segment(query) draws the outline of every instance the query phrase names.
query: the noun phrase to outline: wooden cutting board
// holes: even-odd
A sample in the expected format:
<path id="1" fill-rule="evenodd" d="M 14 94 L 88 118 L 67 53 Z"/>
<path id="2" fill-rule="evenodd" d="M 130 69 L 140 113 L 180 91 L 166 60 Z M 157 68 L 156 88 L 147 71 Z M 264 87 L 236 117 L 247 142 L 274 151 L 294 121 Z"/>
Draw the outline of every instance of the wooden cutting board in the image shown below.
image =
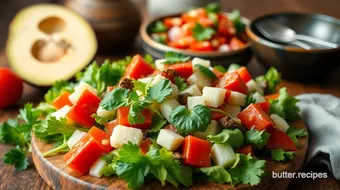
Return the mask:
<path id="1" fill-rule="evenodd" d="M 32 141 L 32 153 L 34 162 L 37 170 L 46 183 L 55 189 L 74 189 L 78 190 L 83 189 L 127 189 L 126 183 L 122 180 L 115 177 L 106 177 L 98 178 L 87 175 L 81 176 L 67 167 L 63 159 L 63 155 L 57 155 L 43 158 L 42 153 L 51 149 L 53 144 L 47 144 L 39 140 L 33 136 Z M 303 167 L 308 145 L 308 137 L 304 137 L 299 139 L 300 146 L 299 146 L 294 159 L 286 162 L 275 162 L 269 157 L 260 158 L 267 160 L 266 166 L 267 174 L 262 180 L 260 184 L 256 186 L 240 185 L 235 186 L 234 188 L 227 184 L 219 184 L 206 181 L 194 181 L 194 185 L 190 189 L 204 190 L 227 189 L 243 190 L 244 189 L 286 189 L 287 187 L 293 179 L 277 179 L 272 178 L 272 171 L 277 173 L 285 171 L 290 172 L 297 172 Z M 174 187 L 168 184 L 166 186 L 162 187 L 159 181 L 155 180 L 146 181 L 142 189 L 175 189 Z M 303 128 L 307 130 L 305 124 L 301 121 L 297 122 L 291 124 L 298 128 Z"/>

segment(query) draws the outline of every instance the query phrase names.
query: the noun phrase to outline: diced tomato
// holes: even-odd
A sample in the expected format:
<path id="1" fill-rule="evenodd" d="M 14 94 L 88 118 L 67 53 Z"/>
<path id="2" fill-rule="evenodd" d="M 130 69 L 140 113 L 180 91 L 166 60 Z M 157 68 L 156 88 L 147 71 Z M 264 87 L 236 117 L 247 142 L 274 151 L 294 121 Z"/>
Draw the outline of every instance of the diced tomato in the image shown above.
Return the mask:
<path id="1" fill-rule="evenodd" d="M 105 128 L 108 134 L 111 136 L 114 128 L 118 125 L 117 122 L 116 118 L 115 120 L 109 122 L 105 124 Z"/>
<path id="2" fill-rule="evenodd" d="M 242 41 L 235 37 L 233 37 L 230 41 L 229 45 L 232 50 L 237 50 L 243 48 L 245 45 Z"/>
<path id="3" fill-rule="evenodd" d="M 184 163 L 185 165 L 189 165 L 195 167 L 208 167 L 211 165 L 210 154 L 211 150 L 211 146 L 209 142 L 193 136 L 189 135 L 190 136 L 185 137 L 183 145 L 183 152 L 182 152 L 184 159 Z"/>
<path id="4" fill-rule="evenodd" d="M 143 155 L 144 153 L 144 155 L 148 152 L 151 145 L 153 144 L 150 138 L 148 138 L 144 140 L 140 146 L 140 148 Z"/>
<path id="5" fill-rule="evenodd" d="M 225 97 L 224 102 L 227 103 L 231 94 L 231 90 L 226 89 Z"/>
<path id="6" fill-rule="evenodd" d="M 263 110 L 263 111 L 269 115 L 270 113 L 270 103 L 266 101 L 267 102 L 262 102 L 254 104 L 258 106 Z"/>
<path id="7" fill-rule="evenodd" d="M 245 83 L 240 76 L 236 71 L 232 71 L 234 72 L 229 72 L 225 73 L 223 77 L 219 79 L 218 84 L 217 82 L 216 87 L 223 88 L 233 91 L 236 91 L 241 93 L 246 94 L 248 89 Z"/>
<path id="8" fill-rule="evenodd" d="M 57 110 L 67 105 L 71 106 L 74 105 L 70 102 L 69 97 L 70 93 L 68 92 L 64 92 L 60 94 L 60 96 L 55 99 L 52 103 L 52 104 Z"/>
<path id="9" fill-rule="evenodd" d="M 219 14 L 218 17 L 219 17 L 218 32 L 219 34 L 227 37 L 231 37 L 235 35 L 236 33 L 236 31 L 233 23 L 225 16 L 221 14 Z"/>
<path id="10" fill-rule="evenodd" d="M 280 95 L 281 94 L 275 93 L 277 94 L 273 94 L 265 96 L 264 97 L 266 101 L 277 99 Z"/>
<path id="11" fill-rule="evenodd" d="M 182 16 L 181 16 L 184 21 L 184 22 L 188 23 L 186 22 L 198 22 L 196 21 L 200 18 L 207 18 L 208 16 L 206 10 L 203 8 L 198 8 L 182 14 Z"/>
<path id="12" fill-rule="evenodd" d="M 216 78 L 220 78 L 223 77 L 224 73 L 216 69 L 213 69 L 212 72 L 218 77 Z"/>
<path id="13" fill-rule="evenodd" d="M 137 128 L 142 129 L 146 129 L 150 128 L 152 120 L 152 115 L 150 109 L 145 109 L 141 112 L 142 114 L 145 118 L 144 123 L 142 124 L 131 125 L 128 120 L 129 112 L 129 107 L 123 106 L 124 107 L 120 107 L 117 112 L 117 122 L 119 125 L 123 125 L 129 127 Z"/>
<path id="14" fill-rule="evenodd" d="M 223 37 L 218 37 L 219 45 L 226 44 L 227 42 L 227 38 Z"/>
<path id="15" fill-rule="evenodd" d="M 105 151 L 103 147 L 95 138 L 88 134 L 86 134 L 83 138 L 76 143 L 69 152 L 64 155 L 64 161 L 66 161 L 66 165 L 72 169 L 76 172 L 82 175 L 86 174 L 89 170 L 92 165 Z"/>
<path id="16" fill-rule="evenodd" d="M 210 51 L 214 50 L 214 49 L 210 41 L 195 41 L 197 42 L 193 42 L 190 46 L 190 49 L 194 51 Z"/>
<path id="17" fill-rule="evenodd" d="M 175 41 L 169 42 L 168 45 L 175 48 L 184 49 L 189 48 L 190 46 L 195 40 L 193 36 L 185 36 Z"/>
<path id="18" fill-rule="evenodd" d="M 153 73 L 154 72 L 154 68 L 149 64 L 139 55 L 135 55 L 132 59 L 127 68 L 126 69 L 125 73 L 123 78 L 129 78 L 138 79 Z"/>
<path id="19" fill-rule="evenodd" d="M 213 111 L 212 111 L 211 114 L 211 120 L 218 120 L 224 117 L 226 115 L 222 113 L 221 112 Z"/>
<path id="20" fill-rule="evenodd" d="M 187 62 L 185 63 L 180 63 L 174 64 L 167 66 L 166 64 L 166 68 L 175 70 L 175 71 L 179 73 L 179 75 L 183 78 L 187 78 L 193 74 L 193 67 L 191 62 Z"/>
<path id="21" fill-rule="evenodd" d="M 188 22 L 190 23 L 186 23 L 181 26 L 181 30 L 182 36 L 188 36 L 193 34 L 192 29 L 195 27 L 195 23 L 193 22 Z"/>
<path id="22" fill-rule="evenodd" d="M 297 149 L 295 144 L 289 136 L 283 131 L 278 129 L 272 128 L 269 132 L 271 135 L 267 143 L 266 148 L 271 149 L 282 149 L 286 151 L 294 151 Z"/>
<path id="23" fill-rule="evenodd" d="M 102 130 L 94 126 L 88 131 L 88 135 L 89 134 L 97 140 L 103 147 L 106 153 L 107 153 L 114 149 L 113 148 L 110 144 L 110 135 Z"/>
<path id="24" fill-rule="evenodd" d="M 243 66 L 236 70 L 245 83 L 249 82 L 252 78 L 251 74 L 249 72 L 246 67 Z"/>
<path id="25" fill-rule="evenodd" d="M 253 157 L 254 153 L 253 146 L 250 144 L 246 145 L 244 145 L 238 149 L 237 150 L 238 153 L 241 153 L 247 155 L 250 153 Z"/>
<path id="26" fill-rule="evenodd" d="M 214 22 L 208 18 L 203 18 L 205 17 L 201 18 L 198 18 L 197 22 L 204 27 L 210 27 L 214 26 Z"/>
<path id="27" fill-rule="evenodd" d="M 98 97 L 88 90 L 85 90 L 80 97 L 78 101 L 71 109 L 66 116 L 70 119 L 83 126 L 88 128 L 92 127 L 95 122 L 95 118 L 92 118 L 92 114 L 96 113 L 97 110 L 99 106 L 101 100 Z"/>
<path id="28" fill-rule="evenodd" d="M 164 20 L 164 24 L 169 28 L 173 27 L 174 26 L 181 26 L 183 23 L 183 19 L 179 17 L 175 17 L 173 18 L 165 18 Z"/>
<path id="29" fill-rule="evenodd" d="M 249 130 L 253 127 L 257 130 L 260 131 L 273 127 L 275 124 L 272 120 L 260 107 L 255 105 L 256 104 L 250 104 L 250 105 L 243 110 L 243 111 L 238 114 L 238 117 L 241 121 Z"/>

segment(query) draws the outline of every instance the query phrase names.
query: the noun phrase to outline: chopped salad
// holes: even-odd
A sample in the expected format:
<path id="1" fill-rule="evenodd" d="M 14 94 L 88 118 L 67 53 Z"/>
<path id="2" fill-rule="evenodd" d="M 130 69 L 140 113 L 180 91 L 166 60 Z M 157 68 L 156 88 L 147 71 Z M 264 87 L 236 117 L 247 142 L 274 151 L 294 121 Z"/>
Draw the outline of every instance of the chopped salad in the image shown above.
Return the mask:
<path id="1" fill-rule="evenodd" d="M 298 146 L 298 138 L 307 135 L 306 131 L 291 126 L 286 122 L 300 119 L 296 105 L 298 100 L 288 94 L 285 87 L 276 92 L 277 86 L 281 81 L 279 72 L 274 68 L 269 69 L 265 75 L 254 78 L 246 68 L 233 64 L 227 69 L 222 66 L 214 66 L 207 60 L 192 58 L 173 52 L 168 52 L 163 59 L 154 60 L 148 55 L 143 58 L 139 55 L 115 62 L 106 61 L 99 67 L 95 62 L 76 76 L 76 82 L 59 81 L 45 94 L 45 101 L 34 107 L 27 103 L 16 119 L 11 119 L 0 125 L 1 142 L 18 145 L 6 154 L 3 159 L 5 163 L 14 165 L 17 170 L 25 170 L 29 164 L 25 155 L 30 151 L 31 130 L 35 137 L 47 143 L 54 143 L 54 148 L 42 155 L 46 157 L 58 154 L 64 154 L 63 159 L 66 165 L 79 174 L 99 177 L 117 176 L 125 180 L 129 189 L 142 187 L 146 178 L 153 178 L 163 185 L 168 183 L 176 187 L 181 186 L 188 187 L 194 185 L 194 179 L 202 178 L 218 183 L 236 185 L 240 183 L 252 185 L 259 184 L 266 173 L 266 160 L 260 159 L 261 155 L 271 155 L 274 161 L 283 161 L 293 159 Z"/>
<path id="2" fill-rule="evenodd" d="M 220 11 L 220 9 L 217 3 L 213 3 L 201 8 L 196 8 L 184 13 L 177 17 L 167 17 L 162 20 L 159 20 L 152 24 L 152 25 L 148 32 L 153 40 L 159 43 L 172 47 L 182 49 L 186 49 L 194 51 L 216 51 L 225 52 L 237 50 L 243 48 L 247 42 L 247 38 L 245 32 L 245 25 L 241 20 L 240 12 L 238 10 L 234 10 L 231 14 L 228 15 Z"/>

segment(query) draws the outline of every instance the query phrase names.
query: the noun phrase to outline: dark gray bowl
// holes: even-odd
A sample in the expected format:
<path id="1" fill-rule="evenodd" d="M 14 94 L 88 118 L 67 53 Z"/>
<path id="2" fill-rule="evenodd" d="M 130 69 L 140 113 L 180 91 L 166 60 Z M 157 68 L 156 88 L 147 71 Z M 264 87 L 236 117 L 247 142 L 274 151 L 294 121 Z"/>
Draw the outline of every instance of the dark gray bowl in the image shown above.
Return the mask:
<path id="1" fill-rule="evenodd" d="M 313 80 L 319 80 L 334 71 L 340 64 L 340 48 L 326 49 L 316 49 L 306 50 L 296 47 L 274 43 L 266 39 L 256 28 L 256 24 L 265 20 L 266 19 L 272 19 L 295 30 L 297 33 L 307 35 L 334 43 L 340 44 L 340 20 L 329 16 L 318 14 L 286 13 L 279 13 L 277 14 L 265 15 L 253 21 L 246 29 L 248 35 L 253 43 L 252 48 L 253 52 L 262 64 L 266 67 L 274 66 L 282 73 L 284 78 L 294 80 L 304 81 Z"/>
<path id="2" fill-rule="evenodd" d="M 210 52 L 195 52 L 195 51 L 179 49 L 167 46 L 154 41 L 148 33 L 149 28 L 158 20 L 162 20 L 166 17 L 175 17 L 180 15 L 169 15 L 153 19 L 153 20 L 146 21 L 141 25 L 140 31 L 141 37 L 143 41 L 143 47 L 146 52 L 156 58 L 163 58 L 164 54 L 169 51 L 173 51 L 192 57 L 198 57 L 209 60 L 215 65 L 216 64 L 227 66 L 233 63 L 237 63 L 243 65 L 247 64 L 252 57 L 252 53 L 250 47 L 251 45 L 250 40 L 246 43 L 245 47 L 235 51 L 225 52 L 220 52 L 216 51 Z M 245 17 L 241 17 L 241 21 L 248 26 L 250 22 Z M 229 12 L 224 14 L 229 15 Z"/>

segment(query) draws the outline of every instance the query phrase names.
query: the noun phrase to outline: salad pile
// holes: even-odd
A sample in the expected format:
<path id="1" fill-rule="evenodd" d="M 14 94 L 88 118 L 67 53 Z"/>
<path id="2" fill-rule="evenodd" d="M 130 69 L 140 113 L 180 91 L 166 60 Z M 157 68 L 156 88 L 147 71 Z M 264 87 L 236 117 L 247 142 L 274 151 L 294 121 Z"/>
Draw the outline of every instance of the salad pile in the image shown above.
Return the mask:
<path id="1" fill-rule="evenodd" d="M 180 15 L 180 17 L 169 17 L 155 22 L 148 32 L 153 40 L 159 43 L 167 45 L 175 48 L 184 49 L 188 49 L 194 51 L 218 51 L 225 52 L 237 50 L 244 47 L 247 40 L 245 32 L 245 24 L 241 22 L 240 12 L 238 10 L 234 10 L 229 16 L 219 10 L 220 9 L 217 3 L 207 4 L 206 8 L 199 8 L 193 9 Z"/>
<path id="2" fill-rule="evenodd" d="M 281 161 L 292 159 L 298 146 L 298 137 L 307 136 L 306 131 L 290 126 L 287 121 L 299 120 L 297 104 L 298 100 L 288 94 L 285 87 L 276 92 L 277 86 L 280 82 L 280 74 L 272 67 L 265 75 L 253 78 L 246 68 L 233 64 L 227 69 L 221 66 L 212 67 L 210 61 L 197 58 L 190 58 L 174 52 L 168 52 L 163 59 L 153 61 L 151 56 L 142 57 L 139 55 L 116 62 L 105 61 L 100 67 L 94 62 L 83 72 L 77 74 L 75 82 L 58 81 L 45 95 L 45 101 L 34 108 L 31 104 L 26 104 L 16 119 L 11 119 L 0 125 L 0 137 L 2 142 L 18 145 L 6 154 L 3 159 L 5 163 L 14 165 L 17 170 L 24 170 L 29 165 L 25 154 L 30 151 L 31 132 L 39 139 L 48 143 L 54 143 L 54 148 L 42 154 L 46 157 L 58 154 L 65 154 L 63 158 L 67 166 L 81 175 L 89 174 L 96 177 L 109 176 L 118 176 L 126 181 L 128 188 L 137 188 L 142 186 L 146 179 L 155 178 L 163 185 L 169 183 L 176 187 L 180 185 L 187 187 L 194 185 L 194 179 L 207 179 L 216 183 L 236 185 L 240 183 L 254 185 L 259 184 L 266 171 L 266 161 L 259 158 L 263 155 L 271 155 L 274 160 Z"/>

